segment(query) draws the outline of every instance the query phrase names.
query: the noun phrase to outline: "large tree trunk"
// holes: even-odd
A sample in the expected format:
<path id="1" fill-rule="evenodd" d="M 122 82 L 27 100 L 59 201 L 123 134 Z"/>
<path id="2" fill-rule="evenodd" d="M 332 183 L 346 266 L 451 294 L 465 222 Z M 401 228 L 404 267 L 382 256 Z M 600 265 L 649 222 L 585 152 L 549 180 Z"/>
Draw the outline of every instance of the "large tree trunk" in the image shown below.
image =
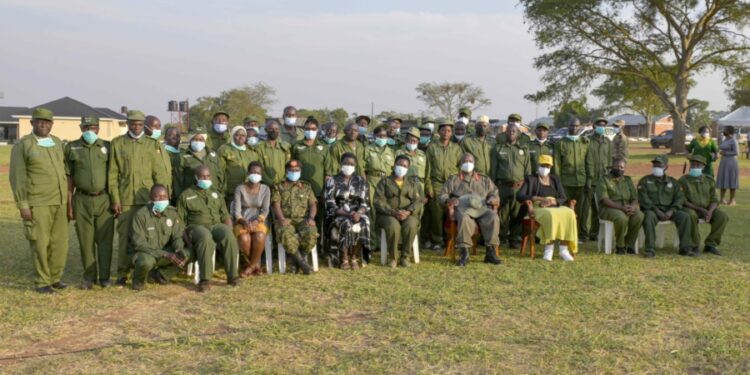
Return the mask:
<path id="1" fill-rule="evenodd" d="M 672 116 L 673 122 L 672 154 L 682 154 L 686 152 L 685 142 L 686 128 L 686 121 L 688 109 L 688 89 L 689 80 L 686 72 L 680 71 L 676 77 L 675 98 L 675 105 L 671 108 L 670 112 Z"/>

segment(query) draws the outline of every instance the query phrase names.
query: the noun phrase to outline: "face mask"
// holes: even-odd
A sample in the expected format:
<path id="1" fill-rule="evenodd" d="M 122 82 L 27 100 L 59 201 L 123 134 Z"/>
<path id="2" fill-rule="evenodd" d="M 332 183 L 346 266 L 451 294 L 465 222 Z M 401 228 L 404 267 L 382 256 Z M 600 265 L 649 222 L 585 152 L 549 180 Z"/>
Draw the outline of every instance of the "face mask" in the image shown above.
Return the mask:
<path id="1" fill-rule="evenodd" d="M 89 130 L 82 132 L 82 137 L 84 141 L 88 144 L 92 144 L 98 139 L 98 135 L 94 132 L 90 130 Z"/>
<path id="2" fill-rule="evenodd" d="M 613 177 L 619 177 L 623 176 L 624 172 L 622 170 L 616 169 L 612 169 L 611 168 L 610 173 Z"/>
<path id="3" fill-rule="evenodd" d="M 246 143 L 251 146 L 253 146 L 257 145 L 259 141 L 257 137 L 248 137 Z"/>
<path id="4" fill-rule="evenodd" d="M 465 136 L 463 135 L 455 135 L 453 136 L 457 139 L 456 140 L 460 142 L 461 141 L 462 141 Z"/>
<path id="5" fill-rule="evenodd" d="M 257 183 L 261 181 L 262 177 L 260 174 L 249 174 L 246 180 L 252 183 Z"/>
<path id="6" fill-rule="evenodd" d="M 226 124 L 218 123 L 214 123 L 213 125 L 213 129 L 218 133 L 223 133 L 227 131 L 227 126 Z"/>
<path id="7" fill-rule="evenodd" d="M 246 146 L 245 145 L 241 145 L 241 146 L 235 144 L 234 140 L 230 143 L 231 145 L 231 146 L 239 150 L 244 151 L 246 150 Z"/>
<path id="8" fill-rule="evenodd" d="M 540 144 L 544 144 L 546 141 L 546 139 L 543 139 L 537 138 L 537 140 Z"/>
<path id="9" fill-rule="evenodd" d="M 386 138 L 375 138 L 374 143 L 379 147 L 381 147 L 385 146 L 388 141 L 388 139 Z"/>
<path id="10" fill-rule="evenodd" d="M 336 140 L 336 138 L 330 138 L 326 137 L 325 139 L 324 137 L 324 141 L 328 144 L 331 144 L 335 142 Z"/>
<path id="11" fill-rule="evenodd" d="M 406 144 L 406 149 L 411 152 L 412 151 L 416 150 L 418 145 L 416 144 Z"/>
<path id="12" fill-rule="evenodd" d="M 551 170 L 550 168 L 546 167 L 539 166 L 537 171 L 540 176 L 548 176 Z"/>
<path id="13" fill-rule="evenodd" d="M 485 135 L 485 129 L 482 127 L 477 127 L 475 130 L 475 134 L 480 137 Z"/>
<path id="14" fill-rule="evenodd" d="M 387 144 L 392 146 L 396 144 L 396 141 L 392 138 L 387 138 Z"/>
<path id="15" fill-rule="evenodd" d="M 355 166 L 348 165 L 345 165 L 341 166 L 341 172 L 346 176 L 351 176 L 355 171 Z"/>
<path id="16" fill-rule="evenodd" d="M 208 179 L 210 180 L 198 180 L 197 182 L 197 186 L 201 189 L 205 190 L 210 188 L 212 185 L 212 180 Z"/>
<path id="17" fill-rule="evenodd" d="M 466 173 L 471 173 L 474 169 L 474 163 L 468 162 L 461 164 L 461 170 Z"/>
<path id="18" fill-rule="evenodd" d="M 161 129 L 155 129 L 157 130 L 152 130 L 151 138 L 156 139 L 158 140 L 161 136 Z"/>
<path id="19" fill-rule="evenodd" d="M 708 132 L 703 132 L 705 133 L 701 133 L 701 136 L 704 138 L 708 138 L 710 137 L 710 133 Z"/>
<path id="20" fill-rule="evenodd" d="M 394 173 L 397 177 L 401 178 L 405 176 L 407 174 L 408 170 L 408 168 L 398 165 L 394 167 Z"/>
<path id="21" fill-rule="evenodd" d="M 598 135 L 603 135 L 605 132 L 605 128 L 603 127 L 597 126 L 599 127 L 595 127 L 595 133 Z"/>
<path id="22" fill-rule="evenodd" d="M 459 117 L 458 120 L 458 122 L 460 122 L 464 124 L 467 124 L 468 126 L 469 119 L 466 117 Z"/>
<path id="23" fill-rule="evenodd" d="M 191 141 L 190 145 L 191 149 L 195 152 L 199 152 L 205 149 L 205 142 L 201 141 Z"/>
<path id="24" fill-rule="evenodd" d="M 621 129 L 619 128 L 615 128 L 613 129 L 615 134 L 619 134 L 621 131 Z"/>
<path id="25" fill-rule="evenodd" d="M 431 139 L 431 137 L 429 136 L 420 136 L 420 144 L 426 145 L 430 143 Z"/>
<path id="26" fill-rule="evenodd" d="M 395 135 L 399 135 L 400 133 L 401 128 L 400 130 L 400 128 L 396 128 L 394 133 Z"/>
<path id="27" fill-rule="evenodd" d="M 131 138 L 137 139 L 141 138 L 144 134 L 144 133 L 142 130 L 141 133 L 137 135 L 132 132 L 133 131 L 128 131 L 128 135 L 129 134 Z"/>
<path id="28" fill-rule="evenodd" d="M 287 171 L 287 172 L 286 176 L 289 181 L 294 182 L 298 181 L 301 175 L 301 171 Z"/>
<path id="29" fill-rule="evenodd" d="M 579 138 L 579 136 L 577 135 L 566 135 L 566 138 L 572 141 L 577 141 Z"/>
<path id="30" fill-rule="evenodd" d="M 434 127 L 435 127 L 434 123 L 428 123 L 424 125 L 426 126 L 425 127 L 429 129 L 431 133 L 434 132 Z"/>
<path id="31" fill-rule="evenodd" d="M 154 213 L 162 213 L 165 211 L 169 204 L 169 200 L 161 200 L 159 201 L 153 201 L 153 207 L 152 209 Z"/>
<path id="32" fill-rule="evenodd" d="M 305 138 L 309 140 L 315 139 L 317 136 L 317 130 L 305 130 L 304 133 Z"/>
<path id="33" fill-rule="evenodd" d="M 165 145 L 166 152 L 167 151 L 171 153 L 175 153 L 176 154 L 180 152 L 178 149 L 170 145 Z"/>
<path id="34" fill-rule="evenodd" d="M 662 177 L 664 174 L 664 168 L 654 167 L 652 169 L 652 174 L 657 177 Z"/>
<path id="35" fill-rule="evenodd" d="M 285 117 L 284 120 L 285 125 L 289 126 L 293 126 L 295 125 L 297 120 L 296 117 Z"/>
<path id="36" fill-rule="evenodd" d="M 358 127 L 359 134 L 362 135 L 366 135 L 366 133 L 368 129 L 367 127 Z"/>
<path id="37" fill-rule="evenodd" d="M 55 142 L 54 141 L 51 137 L 46 137 L 48 138 L 41 138 L 37 140 L 37 143 L 39 146 L 47 148 L 55 146 Z"/>
<path id="38" fill-rule="evenodd" d="M 692 177 L 701 177 L 703 173 L 703 168 L 690 168 L 689 175 Z"/>

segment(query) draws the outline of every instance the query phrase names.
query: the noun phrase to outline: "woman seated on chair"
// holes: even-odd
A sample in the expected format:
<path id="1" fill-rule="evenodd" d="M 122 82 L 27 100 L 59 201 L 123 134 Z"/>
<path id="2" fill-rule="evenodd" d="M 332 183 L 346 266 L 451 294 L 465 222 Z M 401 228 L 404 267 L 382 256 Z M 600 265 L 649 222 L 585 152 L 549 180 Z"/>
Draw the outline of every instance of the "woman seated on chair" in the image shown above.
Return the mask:
<path id="1" fill-rule="evenodd" d="M 263 252 L 268 231 L 266 219 L 269 213 L 270 199 L 271 192 L 269 187 L 260 183 L 263 167 L 258 161 L 253 161 L 248 166 L 248 174 L 245 182 L 237 186 L 230 209 L 231 215 L 235 222 L 233 229 L 240 248 L 240 255 L 241 277 L 256 276 L 261 275 L 260 258 Z"/>
<path id="2" fill-rule="evenodd" d="M 574 261 L 571 252 L 576 253 L 578 241 L 577 232 L 577 224 L 574 210 L 564 206 L 567 200 L 564 189 L 558 176 L 550 174 L 554 159 L 548 155 L 540 155 L 538 159 L 538 169 L 536 173 L 526 177 L 517 197 L 519 201 L 524 202 L 528 205 L 528 215 L 534 219 L 539 225 L 536 235 L 544 246 L 544 259 L 548 261 L 552 260 L 555 241 L 560 241 L 559 248 L 560 257 L 566 261 Z"/>
<path id="3" fill-rule="evenodd" d="M 367 181 L 361 176 L 355 174 L 357 162 L 356 156 L 351 153 L 343 153 L 340 162 L 340 172 L 326 181 L 324 196 L 326 213 L 325 226 L 330 237 L 331 248 L 337 248 L 341 269 L 349 270 L 359 268 L 357 248 L 361 244 L 361 252 L 365 261 L 369 261 L 370 247 L 370 222 L 367 215 L 370 209 L 369 204 L 369 193 Z"/>

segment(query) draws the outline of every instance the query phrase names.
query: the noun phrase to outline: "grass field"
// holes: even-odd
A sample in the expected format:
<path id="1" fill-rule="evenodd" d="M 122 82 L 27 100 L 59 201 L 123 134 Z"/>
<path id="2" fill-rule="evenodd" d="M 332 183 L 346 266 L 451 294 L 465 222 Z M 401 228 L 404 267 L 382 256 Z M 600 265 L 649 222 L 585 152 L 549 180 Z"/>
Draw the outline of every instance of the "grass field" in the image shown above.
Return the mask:
<path id="1" fill-rule="evenodd" d="M 575 262 L 567 264 L 557 258 L 551 263 L 519 257 L 517 250 L 502 249 L 503 266 L 486 266 L 478 256 L 463 270 L 432 252 L 424 251 L 420 265 L 394 270 L 374 265 L 353 273 L 325 268 L 311 277 L 275 274 L 250 280 L 233 289 L 218 285 L 207 294 L 197 294 L 185 278 L 165 287 L 150 285 L 140 294 L 127 289 L 83 291 L 72 288 L 55 296 L 41 296 L 32 291 L 32 261 L 8 187 L 7 169 L 0 169 L 0 236 L 2 240 L 0 288 L 0 373 L 370 373 L 637 374 L 750 374 L 750 254 L 746 245 L 750 240 L 746 215 L 750 215 L 750 196 L 745 189 L 738 192 L 738 206 L 722 208 L 732 217 L 721 248 L 725 256 L 679 257 L 669 244 L 654 259 L 598 254 L 594 243 L 585 244 Z M 77 242 L 71 225 L 71 246 L 64 280 L 77 286 L 81 272 Z M 629 167 L 635 177 L 648 172 L 648 160 L 657 151 L 635 144 Z M 750 186 L 750 163 L 742 159 L 742 186 Z M 8 147 L 0 147 L 0 168 L 8 164 Z M 674 158 L 671 176 L 681 173 L 683 159 Z"/>

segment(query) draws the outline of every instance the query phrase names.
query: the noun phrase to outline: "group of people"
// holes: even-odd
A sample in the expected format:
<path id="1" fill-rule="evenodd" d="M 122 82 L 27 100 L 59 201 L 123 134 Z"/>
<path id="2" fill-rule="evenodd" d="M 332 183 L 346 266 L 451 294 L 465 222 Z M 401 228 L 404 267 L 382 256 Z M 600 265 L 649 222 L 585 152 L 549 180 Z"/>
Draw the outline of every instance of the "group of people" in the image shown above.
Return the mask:
<path id="1" fill-rule="evenodd" d="M 612 141 L 605 136 L 606 119 L 596 119 L 592 137 L 582 137 L 580 120 L 571 119 L 566 137 L 553 144 L 548 140 L 550 125 L 536 125 L 533 139 L 521 131 L 522 116 L 512 113 L 503 132 L 492 134 L 487 115 L 472 121 L 470 109 L 461 108 L 457 121 L 426 118 L 402 133 L 400 119 L 394 118 L 370 131 L 370 117 L 360 116 L 343 128 L 343 137 L 339 137 L 337 123 L 321 124 L 311 116 L 298 128 L 296 107 L 285 107 L 281 118 L 266 120 L 262 136 L 258 119 L 248 115 L 241 126 L 230 127 L 230 114 L 217 111 L 208 130 L 197 126 L 190 133 L 185 147 L 179 127 L 163 128 L 159 118 L 136 111 L 127 112 L 127 132 L 109 142 L 98 137 L 99 125 L 97 117 L 82 117 L 80 138 L 65 144 L 52 134 L 53 113 L 40 107 L 32 111 L 32 132 L 13 146 L 10 170 L 11 187 L 34 258 L 37 292 L 50 293 L 68 286 L 61 280 L 68 252 L 68 221 L 74 221 L 83 263 L 82 289 L 111 286 L 110 271 L 117 233 L 116 285 L 142 290 L 147 281 L 164 285 L 190 262 L 198 266 L 198 291 L 208 291 L 216 263 L 223 264 L 229 286 L 237 285 L 241 278 L 264 274 L 260 264 L 267 241 L 284 249 L 293 271 L 310 274 L 309 256 L 317 247 L 331 266 L 353 271 L 370 262 L 371 253 L 383 244 L 391 267 L 409 267 L 412 244 L 418 235 L 423 249 L 441 250 L 448 239 L 446 216 L 455 222 L 455 243 L 459 267 L 467 265 L 470 250 L 478 241 L 485 249 L 484 262 L 501 265 L 497 252 L 502 240 L 516 248 L 521 241 L 521 222 L 530 216 L 538 225 L 537 237 L 544 246 L 544 260 L 552 260 L 555 243 L 563 260 L 572 262 L 580 242 L 597 237 L 599 219 L 615 222 L 616 253 L 631 253 L 641 227 L 646 235 L 646 256 L 654 256 L 656 222 L 670 220 L 678 226 L 681 255 L 699 254 L 698 219 L 712 224 L 703 252 L 716 253 L 728 217 L 720 210 L 708 158 L 697 153 L 690 158 L 691 172 L 677 180 L 667 176 L 668 161 L 665 155 L 654 158 L 652 174 L 641 179 L 637 190 L 625 173 L 628 141 L 620 132 Z"/>

